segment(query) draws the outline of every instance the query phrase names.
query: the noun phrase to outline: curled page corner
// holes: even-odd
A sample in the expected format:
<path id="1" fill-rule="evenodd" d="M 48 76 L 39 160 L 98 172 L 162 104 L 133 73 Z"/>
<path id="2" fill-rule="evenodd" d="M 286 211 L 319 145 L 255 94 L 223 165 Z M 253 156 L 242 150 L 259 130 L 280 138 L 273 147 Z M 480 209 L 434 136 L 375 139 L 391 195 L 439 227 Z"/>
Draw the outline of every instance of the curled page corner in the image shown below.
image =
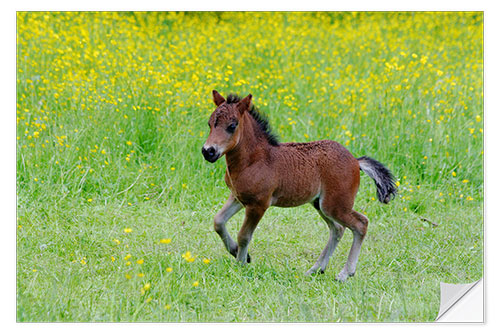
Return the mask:
<path id="1" fill-rule="evenodd" d="M 479 323 L 484 322 L 483 291 L 483 277 L 479 280 L 469 284 L 456 284 L 440 283 L 441 297 L 439 313 L 436 319 L 437 322 L 472 322 Z"/>

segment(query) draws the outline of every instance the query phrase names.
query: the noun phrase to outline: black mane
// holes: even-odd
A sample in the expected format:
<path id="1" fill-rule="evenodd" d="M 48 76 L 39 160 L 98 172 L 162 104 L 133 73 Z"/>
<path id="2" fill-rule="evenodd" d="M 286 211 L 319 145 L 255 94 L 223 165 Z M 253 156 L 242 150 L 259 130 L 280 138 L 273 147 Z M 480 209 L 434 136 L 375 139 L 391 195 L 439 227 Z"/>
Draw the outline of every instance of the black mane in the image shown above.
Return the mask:
<path id="1" fill-rule="evenodd" d="M 272 131 L 268 119 L 265 115 L 260 113 L 253 103 L 250 108 L 249 113 L 252 117 L 257 123 L 259 128 L 264 136 L 267 140 L 270 145 L 275 146 L 279 146 L 279 141 L 276 135 L 272 133 Z M 227 96 L 226 103 L 231 104 L 237 103 L 242 99 L 235 94 L 231 94 Z"/>

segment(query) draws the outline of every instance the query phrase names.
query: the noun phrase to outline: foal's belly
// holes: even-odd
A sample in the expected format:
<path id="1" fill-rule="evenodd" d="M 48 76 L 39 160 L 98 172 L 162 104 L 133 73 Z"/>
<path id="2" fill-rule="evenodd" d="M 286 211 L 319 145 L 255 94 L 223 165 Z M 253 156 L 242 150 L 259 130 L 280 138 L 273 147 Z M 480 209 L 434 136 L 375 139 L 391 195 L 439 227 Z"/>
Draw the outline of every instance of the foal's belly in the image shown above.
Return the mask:
<path id="1" fill-rule="evenodd" d="M 294 198 L 279 197 L 277 198 L 273 197 L 271 201 L 271 206 L 282 207 L 293 207 L 300 206 L 304 204 L 312 202 L 317 196 L 316 194 L 315 196 L 301 197 L 303 198 L 293 197 Z"/>
<path id="2" fill-rule="evenodd" d="M 293 207 L 302 205 L 311 202 L 319 196 L 320 190 L 320 185 L 318 181 L 318 183 L 314 182 L 314 183 L 304 185 L 298 184 L 295 186 L 288 186 L 277 189 L 273 194 L 271 201 L 271 206 L 284 207 Z"/>

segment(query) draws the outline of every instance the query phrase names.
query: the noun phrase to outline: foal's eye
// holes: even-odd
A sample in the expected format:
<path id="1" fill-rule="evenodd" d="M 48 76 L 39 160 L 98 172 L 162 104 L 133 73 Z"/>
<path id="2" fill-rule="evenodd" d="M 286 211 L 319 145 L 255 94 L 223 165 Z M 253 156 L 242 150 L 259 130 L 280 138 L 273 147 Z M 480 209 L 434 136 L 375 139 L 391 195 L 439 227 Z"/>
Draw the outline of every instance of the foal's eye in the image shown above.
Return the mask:
<path id="1" fill-rule="evenodd" d="M 230 133 L 234 133 L 235 130 L 237 126 L 237 123 L 233 123 L 231 124 L 227 127 L 227 131 Z"/>

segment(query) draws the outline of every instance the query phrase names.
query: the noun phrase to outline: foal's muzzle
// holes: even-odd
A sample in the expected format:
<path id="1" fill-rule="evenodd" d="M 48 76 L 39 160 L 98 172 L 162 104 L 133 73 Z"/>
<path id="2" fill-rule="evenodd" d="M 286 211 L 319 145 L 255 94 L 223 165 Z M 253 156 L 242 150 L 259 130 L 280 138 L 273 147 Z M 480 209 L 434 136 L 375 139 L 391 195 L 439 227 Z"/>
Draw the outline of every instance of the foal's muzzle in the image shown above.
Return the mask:
<path id="1" fill-rule="evenodd" d="M 205 159 L 210 162 L 213 163 L 219 159 L 220 155 L 213 146 L 206 149 L 203 146 L 202 150 L 202 153 Z"/>

